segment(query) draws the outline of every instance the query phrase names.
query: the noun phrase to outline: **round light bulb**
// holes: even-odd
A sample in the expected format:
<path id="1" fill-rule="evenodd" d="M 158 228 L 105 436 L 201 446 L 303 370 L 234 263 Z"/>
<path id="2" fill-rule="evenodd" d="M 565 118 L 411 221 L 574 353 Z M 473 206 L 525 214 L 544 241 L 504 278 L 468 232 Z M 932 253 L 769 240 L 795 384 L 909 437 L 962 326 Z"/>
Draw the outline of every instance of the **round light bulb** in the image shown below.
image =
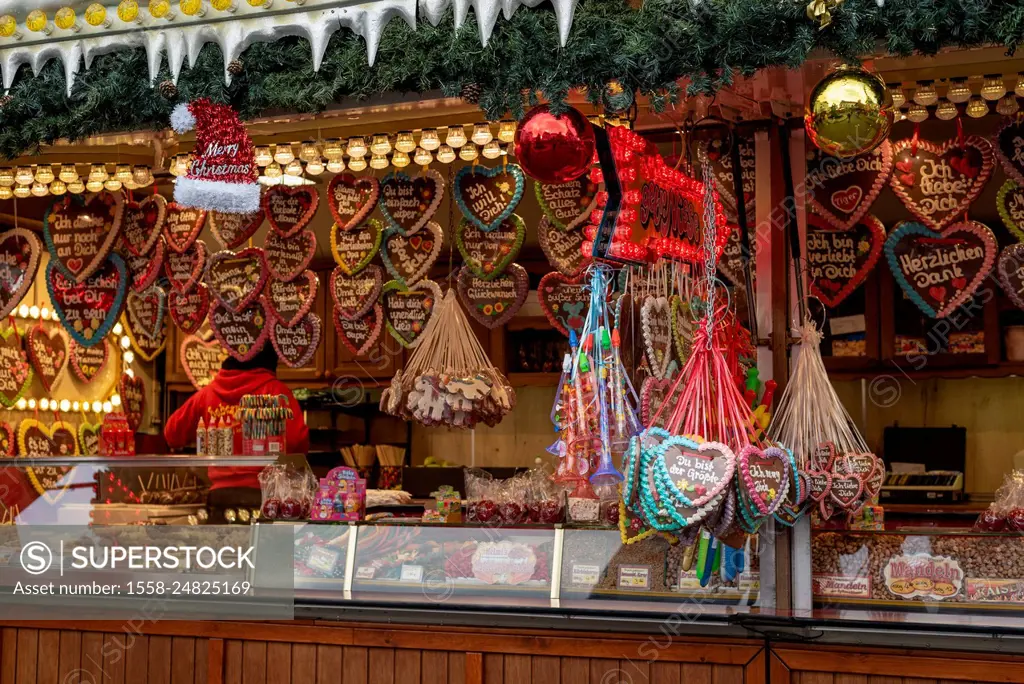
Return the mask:
<path id="1" fill-rule="evenodd" d="M 482 154 L 486 159 L 494 159 L 501 156 L 501 148 L 500 143 L 496 140 L 492 140 L 483 147 Z"/>
<path id="2" fill-rule="evenodd" d="M 907 119 L 913 122 L 918 123 L 925 121 L 929 115 L 927 108 L 919 104 L 914 103 L 910 106 L 906 113 Z"/>
<path id="3" fill-rule="evenodd" d="M 62 181 L 58 179 L 51 182 L 49 186 L 49 190 L 52 195 L 59 196 L 65 194 L 67 191 L 67 184 Z"/>
<path id="4" fill-rule="evenodd" d="M 12 15 L 9 14 L 0 16 L 0 37 L 9 38 L 20 38 L 20 35 L 17 29 L 18 26 L 16 18 Z"/>
<path id="5" fill-rule="evenodd" d="M 103 182 L 103 188 L 111 192 L 115 192 L 119 191 L 122 187 L 123 183 L 117 179 L 111 178 Z"/>
<path id="6" fill-rule="evenodd" d="M 15 184 L 14 170 L 9 167 L 0 168 L 0 186 L 5 187 L 9 187 Z"/>
<path id="7" fill-rule="evenodd" d="M 397 168 L 403 168 L 408 166 L 411 162 L 411 161 L 407 153 L 397 150 L 396 149 L 391 158 L 391 163 Z"/>
<path id="8" fill-rule="evenodd" d="M 31 11 L 27 16 L 26 21 L 26 26 L 30 31 L 37 32 L 42 32 L 48 34 L 52 32 L 46 13 L 39 9 Z"/>
<path id="9" fill-rule="evenodd" d="M 77 400 L 72 402 L 72 410 L 76 412 L 77 412 L 81 409 L 81 405 L 79 401 L 78 402 Z"/>
<path id="10" fill-rule="evenodd" d="M 80 179 L 71 182 L 67 184 L 67 189 L 69 193 L 76 194 L 82 194 L 85 190 L 85 185 Z"/>
<path id="11" fill-rule="evenodd" d="M 119 336 L 123 333 L 124 329 L 121 323 L 117 322 L 113 327 L 112 331 L 115 336 Z"/>
<path id="12" fill-rule="evenodd" d="M 387 168 L 388 164 L 388 160 L 386 156 L 378 154 L 374 154 L 371 158 L 370 163 L 370 167 L 374 169 L 379 170 Z"/>
<path id="13" fill-rule="evenodd" d="M 113 409 L 112 403 L 109 401 L 105 401 L 102 405 L 102 410 L 106 413 L 110 413 Z"/>
<path id="14" fill-rule="evenodd" d="M 137 165 L 132 168 L 132 182 L 141 187 L 148 186 L 154 182 L 152 172 L 148 166 Z"/>
<path id="15" fill-rule="evenodd" d="M 103 406 L 99 400 L 92 401 L 91 407 L 94 413 L 101 413 Z"/>
<path id="16" fill-rule="evenodd" d="M 111 404 L 115 407 L 120 407 L 122 402 L 119 394 L 113 394 L 110 399 Z"/>
<path id="17" fill-rule="evenodd" d="M 463 126 L 453 126 L 448 128 L 448 132 L 446 138 L 446 144 L 453 148 L 458 148 L 467 143 L 467 140 Z"/>
<path id="18" fill-rule="evenodd" d="M 264 175 L 271 179 L 275 179 L 279 178 L 283 175 L 283 171 L 280 165 L 275 161 L 267 165 L 264 171 Z"/>
<path id="19" fill-rule="evenodd" d="M 301 176 L 303 171 L 302 164 L 298 159 L 294 159 L 289 163 L 287 164 L 284 170 L 285 174 L 295 177 Z"/>
<path id="20" fill-rule="evenodd" d="M 449 145 L 445 144 L 438 149 L 436 156 L 437 160 L 443 163 L 450 163 L 456 159 L 456 153 Z"/>
<path id="21" fill-rule="evenodd" d="M 47 184 L 43 183 L 37 181 L 32 184 L 31 189 L 31 194 L 36 197 L 41 197 L 46 196 L 49 192 L 49 188 Z"/>
<path id="22" fill-rule="evenodd" d="M 21 185 L 17 185 L 13 190 L 13 196 L 20 198 L 26 198 L 30 196 L 31 192 L 29 186 Z"/>
<path id="23" fill-rule="evenodd" d="M 26 398 L 22 397 L 16 402 L 16 406 L 18 410 L 24 410 L 27 408 L 28 402 Z"/>
<path id="24" fill-rule="evenodd" d="M 361 158 L 353 158 L 349 160 L 348 167 L 349 169 L 355 172 L 359 172 L 364 171 L 367 167 L 367 163 L 365 159 L 360 157 Z M 328 170 L 332 170 L 330 168 L 332 164 L 338 164 L 343 169 L 343 165 L 339 162 L 330 161 L 332 162 L 328 162 Z"/>
<path id="25" fill-rule="evenodd" d="M 130 364 L 134 362 L 134 353 L 130 350 L 123 352 L 123 359 L 126 364 Z"/>
<path id="26" fill-rule="evenodd" d="M 111 22 L 107 17 L 107 12 L 105 6 L 97 1 L 88 6 L 85 12 L 85 18 L 87 23 L 94 27 L 102 26 L 107 27 L 111 26 Z"/>
<path id="27" fill-rule="evenodd" d="M 205 9 L 203 0 L 179 0 L 179 8 L 184 15 L 189 16 L 197 16 L 201 17 L 205 15 Z"/>
<path id="28" fill-rule="evenodd" d="M 429 165 L 433 160 L 433 156 L 430 151 L 424 149 L 420 147 L 416 149 L 413 159 L 418 165 L 425 166 Z"/>
<path id="29" fill-rule="evenodd" d="M 1015 94 L 1020 97 L 1024 97 L 1024 71 L 1018 74 L 1018 75 L 1014 90 Z"/>
<path id="30" fill-rule="evenodd" d="M 475 161 L 478 157 L 478 150 L 476 145 L 471 144 L 469 145 L 465 145 L 461 147 L 458 154 L 459 158 L 465 161 Z"/>
<path id="31" fill-rule="evenodd" d="M 122 183 L 127 183 L 133 181 L 133 174 L 130 166 L 125 164 L 120 164 L 115 167 L 115 171 L 114 178 Z"/>
<path id="32" fill-rule="evenodd" d="M 396 150 L 407 154 L 414 151 L 417 148 L 412 131 L 399 131 L 396 137 L 396 141 L 394 146 Z"/>
<path id="33" fill-rule="evenodd" d="M 317 159 L 307 162 L 305 169 L 306 173 L 310 175 L 317 176 L 323 173 L 325 168 L 323 162 L 318 157 Z"/>
<path id="34" fill-rule="evenodd" d="M 66 183 L 70 183 L 79 179 L 79 175 L 75 166 L 71 164 L 66 164 L 61 166 L 59 173 L 58 178 Z"/>
<path id="35" fill-rule="evenodd" d="M 188 155 L 181 155 L 177 158 L 176 167 L 177 175 L 182 176 L 186 175 L 188 172 L 191 159 Z"/>
<path id="36" fill-rule="evenodd" d="M 21 304 L 18 308 L 18 313 L 19 317 L 23 318 L 27 318 L 29 315 L 29 306 L 26 304 Z"/>
<path id="37" fill-rule="evenodd" d="M 336 138 L 332 138 L 325 141 L 323 148 L 323 156 L 329 160 L 342 158 L 344 154 L 340 140 Z"/>
<path id="38" fill-rule="evenodd" d="M 71 408 L 71 404 L 70 400 L 66 399 L 62 399 L 59 403 L 59 408 L 61 412 L 68 412 Z"/>
<path id="39" fill-rule="evenodd" d="M 350 158 L 360 158 L 366 156 L 367 152 L 365 141 L 362 137 L 353 137 L 348 139 L 347 151 Z"/>
<path id="40" fill-rule="evenodd" d="M 421 134 L 419 146 L 428 151 L 433 151 L 438 149 L 441 143 L 436 129 L 424 129 Z"/>
<path id="41" fill-rule="evenodd" d="M 44 411 L 48 411 L 50 408 L 50 403 L 49 399 L 45 397 L 39 400 L 39 404 L 40 410 Z"/>
<path id="42" fill-rule="evenodd" d="M 935 104 L 938 100 L 938 95 L 934 88 L 930 82 L 923 82 L 919 88 L 914 93 L 913 99 L 916 104 L 927 107 Z"/>
<path id="43" fill-rule="evenodd" d="M 1018 112 L 1019 108 L 1017 97 L 1014 93 L 1009 93 L 999 100 L 996 106 L 996 112 L 1003 116 L 1012 116 Z"/>
<path id="44" fill-rule="evenodd" d="M 31 185 L 35 178 L 34 173 L 30 167 L 19 167 L 16 172 L 15 177 L 16 182 L 20 185 Z"/>
<path id="45" fill-rule="evenodd" d="M 119 343 L 122 349 L 126 350 L 130 348 L 130 340 L 127 335 L 120 337 Z"/>
<path id="46" fill-rule="evenodd" d="M 370 150 L 373 155 L 380 156 L 388 154 L 391 150 L 391 144 L 387 135 L 378 133 L 373 135 L 373 139 Z"/>
<path id="47" fill-rule="evenodd" d="M 40 315 L 40 307 L 36 305 L 32 305 L 29 309 L 29 316 L 33 319 L 38 319 Z"/>
<path id="48" fill-rule="evenodd" d="M 971 91 L 965 80 L 959 80 L 951 83 L 945 97 L 951 102 L 958 104 L 966 102 L 971 98 Z"/>
<path id="49" fill-rule="evenodd" d="M 126 375 L 131 378 L 135 377 L 134 376 L 134 372 L 132 368 L 125 368 L 124 373 Z"/>
<path id="50" fill-rule="evenodd" d="M 37 402 L 34 398 L 30 398 L 28 401 L 28 409 L 31 410 L 35 410 L 37 406 Z"/>
<path id="51" fill-rule="evenodd" d="M 514 120 L 502 120 L 499 125 L 498 139 L 503 142 L 510 143 L 514 141 L 517 124 Z"/>
<path id="52" fill-rule="evenodd" d="M 979 97 L 974 96 L 970 99 L 966 107 L 966 112 L 969 117 L 976 118 L 981 118 L 985 116 L 989 113 L 989 106 L 987 102 Z"/>
<path id="53" fill-rule="evenodd" d="M 479 122 L 475 124 L 471 139 L 474 144 L 483 147 L 493 139 L 489 123 L 485 122 Z"/>
<path id="54" fill-rule="evenodd" d="M 78 32 L 81 28 L 77 21 L 75 11 L 70 7 L 63 7 L 55 13 L 54 21 L 57 27 L 63 30 L 70 30 Z"/>
<path id="55" fill-rule="evenodd" d="M 303 161 L 308 162 L 320 158 L 320 153 L 315 142 L 310 140 L 308 140 L 303 142 L 300 151 L 299 158 Z"/>
<path id="56" fill-rule="evenodd" d="M 0 200 L 6 200 L 11 199 L 14 195 L 12 188 L 8 186 L 0 186 Z"/>
<path id="57" fill-rule="evenodd" d="M 102 182 L 108 179 L 108 174 L 104 165 L 100 164 L 94 164 L 90 169 L 88 180 L 93 181 L 98 181 Z"/>
<path id="58" fill-rule="evenodd" d="M 55 176 L 52 169 L 49 165 L 42 165 L 37 168 L 35 174 L 35 180 L 44 184 L 48 184 L 54 180 Z"/>
<path id="59" fill-rule="evenodd" d="M 235 0 L 211 0 L 211 6 L 215 9 L 219 11 L 235 12 L 237 8 Z"/>
<path id="60" fill-rule="evenodd" d="M 139 7 L 136 0 L 121 0 L 117 8 L 117 14 L 119 19 L 124 22 L 128 23 L 139 22 Z"/>
<path id="61" fill-rule="evenodd" d="M 290 144 L 286 144 L 282 145 L 278 145 L 275 150 L 274 157 L 274 161 L 283 166 L 285 166 L 295 159 L 294 152 Z"/>
<path id="62" fill-rule="evenodd" d="M 980 93 L 985 100 L 992 101 L 996 101 L 1003 97 L 1006 93 L 1006 88 L 1002 76 L 987 76 L 981 88 Z"/>
<path id="63" fill-rule="evenodd" d="M 86 189 L 90 192 L 95 193 L 102 191 L 104 187 L 104 182 L 100 181 L 95 181 L 89 180 L 85 185 Z"/>
<path id="64" fill-rule="evenodd" d="M 346 167 L 345 162 L 341 158 L 329 160 L 326 167 L 329 172 L 334 173 L 340 173 L 344 171 Z M 367 164 L 365 158 L 357 158 L 351 159 L 349 165 L 352 170 L 362 170 L 366 168 Z"/>
<path id="65" fill-rule="evenodd" d="M 254 152 L 254 160 L 258 167 L 265 167 L 274 161 L 270 148 L 267 146 L 258 146 Z"/>

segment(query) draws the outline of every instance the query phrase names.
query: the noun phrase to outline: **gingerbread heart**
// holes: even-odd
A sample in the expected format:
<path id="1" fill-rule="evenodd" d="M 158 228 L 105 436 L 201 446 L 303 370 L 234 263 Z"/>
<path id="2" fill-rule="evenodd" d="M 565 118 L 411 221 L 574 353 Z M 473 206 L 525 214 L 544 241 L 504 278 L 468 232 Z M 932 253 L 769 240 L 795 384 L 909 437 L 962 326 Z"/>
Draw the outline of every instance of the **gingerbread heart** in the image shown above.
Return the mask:
<path id="1" fill-rule="evenodd" d="M 645 350 L 652 374 L 656 378 L 665 378 L 672 359 L 672 316 L 670 303 L 668 298 L 663 296 L 659 297 L 649 296 L 644 301 L 641 308 L 641 321 Z"/>
<path id="2" fill-rule="evenodd" d="M 886 470 L 884 464 L 880 459 L 876 459 L 875 463 L 871 471 L 866 477 L 862 477 L 864 484 L 865 503 L 875 499 L 879 494 L 886 478 Z"/>
<path id="3" fill-rule="evenodd" d="M 525 302 L 529 292 L 529 278 L 525 269 L 518 264 L 509 264 L 506 272 L 496 278 L 485 280 L 478 278 L 475 273 L 465 266 L 460 269 L 457 282 L 457 295 L 471 317 L 489 330 L 507 323 L 519 310 Z"/>
<path id="4" fill-rule="evenodd" d="M 578 338 L 584 326 L 590 300 L 590 295 L 587 285 L 587 280 L 582 274 L 570 277 L 557 272 L 551 272 L 542 277 L 538 287 L 538 299 L 541 307 L 552 326 L 568 338 L 570 330 L 575 330 Z"/>
<path id="5" fill-rule="evenodd" d="M 215 336 L 227 353 L 240 361 L 246 361 L 254 357 L 263 347 L 269 335 L 270 327 L 267 313 L 262 301 L 258 300 L 237 312 L 218 302 L 211 309 L 209 316 L 211 328 Z"/>
<path id="6" fill-rule="evenodd" d="M 210 212 L 208 221 L 211 232 L 223 248 L 233 250 L 245 243 L 260 227 L 265 217 L 265 213 L 262 208 L 254 213 L 242 214 L 228 213 L 217 211 Z"/>
<path id="7" fill-rule="evenodd" d="M 1000 254 L 998 262 L 998 273 L 1000 282 L 1004 290 L 1014 304 L 1020 309 L 1024 309 L 1024 244 L 1016 244 L 1004 248 Z"/>
<path id="8" fill-rule="evenodd" d="M 384 284 L 381 293 L 383 304 L 385 324 L 390 334 L 405 348 L 415 348 L 418 344 L 427 328 L 441 299 L 442 293 L 438 284 L 430 280 L 422 280 L 411 286 L 406 286 L 397 281 L 393 280 Z"/>
<path id="9" fill-rule="evenodd" d="M 319 279 L 316 274 L 308 270 L 299 277 L 293 280 L 286 282 L 271 280 L 266 287 L 263 297 L 266 308 L 273 317 L 285 327 L 294 327 L 309 312 L 315 301 L 319 285 Z"/>
<path id="10" fill-rule="evenodd" d="M 12 228 L 4 231 L 0 236 L 0 319 L 5 318 L 17 307 L 34 282 L 38 268 L 41 245 L 37 236 L 30 231 L 22 228 Z"/>
<path id="11" fill-rule="evenodd" d="M 297 277 L 307 268 L 315 254 L 317 246 L 315 234 L 310 230 L 301 230 L 286 238 L 273 231 L 268 233 L 264 248 L 265 261 L 271 276 L 279 280 L 291 280 Z"/>
<path id="12" fill-rule="evenodd" d="M 663 441 L 656 452 L 661 459 L 666 473 L 675 489 L 673 493 L 680 496 L 692 506 L 700 508 L 718 499 L 731 482 L 736 465 L 736 457 L 726 445 L 714 442 L 703 442 L 695 446 L 690 440 L 677 437 L 672 437 Z"/>
<path id="13" fill-rule="evenodd" d="M 98 270 L 116 245 L 121 233 L 123 209 L 123 195 L 104 191 L 93 195 L 68 195 L 54 200 L 44 216 L 44 236 L 49 252 L 65 275 L 80 283 Z"/>
<path id="14" fill-rule="evenodd" d="M 861 478 L 852 474 L 845 475 L 833 474 L 831 478 L 831 486 L 829 490 L 829 499 L 841 508 L 853 513 L 863 505 L 860 499 L 863 489 L 863 482 Z"/>
<path id="15" fill-rule="evenodd" d="M 884 186 L 889 182 L 893 169 L 893 150 L 889 140 L 865 154 L 854 158 L 841 159 L 818 152 L 808 164 L 806 182 L 809 192 L 807 198 L 815 213 L 836 229 L 845 230 L 855 227 L 870 209 Z"/>
<path id="16" fill-rule="evenodd" d="M 80 448 L 83 454 L 88 455 L 100 455 L 100 443 L 102 427 L 102 423 L 90 423 L 83 419 L 78 428 L 78 440 Z"/>
<path id="17" fill-rule="evenodd" d="M 476 225 L 464 218 L 456 228 L 456 245 L 464 260 L 465 264 L 479 280 L 490 280 L 498 277 L 517 256 L 525 238 L 526 230 L 525 222 L 517 215 L 513 214 L 492 231 L 486 232 L 479 229 Z"/>
<path id="18" fill-rule="evenodd" d="M 811 470 L 827 471 L 831 471 L 837 454 L 836 446 L 831 442 L 822 442 L 817 444 L 809 457 L 809 465 Z"/>
<path id="19" fill-rule="evenodd" d="M 125 256 L 126 265 L 130 275 L 132 290 L 139 292 L 146 290 L 155 283 L 165 267 L 166 253 L 166 241 L 161 234 L 158 239 L 153 250 L 150 254 L 137 256 L 129 254 Z"/>
<path id="20" fill-rule="evenodd" d="M 1024 241 L 1024 189 L 1011 180 L 1007 180 L 1000 188 L 997 194 L 996 203 L 998 212 L 1006 228 L 1017 241 Z"/>
<path id="21" fill-rule="evenodd" d="M 338 267 L 332 273 L 330 281 L 330 290 L 338 315 L 344 320 L 354 320 L 361 317 L 371 309 L 377 301 L 383 286 L 383 269 L 379 266 L 374 264 L 367 267 L 355 275 L 348 276 Z"/>
<path id="22" fill-rule="evenodd" d="M 538 228 L 538 241 L 547 259 L 556 270 L 565 275 L 572 276 L 578 274 L 587 260 L 582 251 L 584 237 L 581 230 L 575 229 L 563 231 L 556 227 L 546 215 L 541 218 Z"/>
<path id="23" fill-rule="evenodd" d="M 335 309 L 333 318 L 336 331 L 342 343 L 356 356 L 365 355 L 374 345 L 378 339 L 382 329 L 384 317 L 382 305 L 375 302 L 367 313 L 354 319 L 347 319 L 339 316 L 339 310 Z"/>
<path id="24" fill-rule="evenodd" d="M 998 157 L 1007 175 L 1018 184 L 1024 186 L 1024 124 L 1019 120 L 1009 119 L 999 130 L 995 137 L 995 153 Z"/>
<path id="25" fill-rule="evenodd" d="M 380 209 L 390 226 L 396 228 L 399 232 L 409 236 L 415 233 L 427 223 L 437 210 L 444 195 L 444 180 L 436 170 L 428 169 L 421 176 L 411 177 L 401 172 L 391 172 L 380 182 Z"/>
<path id="26" fill-rule="evenodd" d="M 849 230 L 837 230 L 823 219 L 813 214 L 807 214 L 806 256 L 808 277 L 812 294 L 820 299 L 825 306 L 835 308 L 859 287 L 865 281 L 879 259 L 886 236 L 885 228 L 877 218 L 867 214 Z"/>
<path id="27" fill-rule="evenodd" d="M 191 291 L 199 281 L 205 270 L 208 254 L 205 243 L 201 240 L 196 240 L 189 249 L 181 253 L 171 251 L 167 256 L 165 264 L 165 273 L 174 291 L 184 293 Z"/>
<path id="28" fill-rule="evenodd" d="M 188 335 L 195 334 L 206 320 L 210 305 L 210 295 L 209 290 L 205 284 L 197 283 L 193 289 L 184 293 L 172 290 L 168 298 L 168 305 L 171 318 L 181 331 Z"/>
<path id="29" fill-rule="evenodd" d="M 806 473 L 808 478 L 809 490 L 809 496 L 814 502 L 819 503 L 829 495 L 831 489 L 832 477 L 828 471 L 822 470 L 808 470 Z"/>
<path id="30" fill-rule="evenodd" d="M 522 169 L 518 165 L 508 164 L 491 168 L 474 165 L 462 167 L 456 174 L 454 182 L 454 193 L 456 202 L 465 217 L 471 221 L 481 230 L 487 232 L 495 230 L 507 219 L 511 216 L 522 197 L 525 179 Z"/>
<path id="31" fill-rule="evenodd" d="M 225 250 L 217 253 L 208 258 L 205 273 L 205 282 L 216 299 L 227 308 L 237 312 L 241 311 L 258 299 L 263 290 L 269 274 L 262 249 L 252 247 L 236 252 Z"/>
<path id="32" fill-rule="evenodd" d="M 67 333 L 62 328 L 53 328 L 48 331 L 41 324 L 37 324 L 28 331 L 26 338 L 28 357 L 36 374 L 47 391 L 51 392 L 59 376 L 64 372 L 69 360 L 69 342 Z"/>
<path id="33" fill-rule="evenodd" d="M 696 322 L 689 302 L 684 300 L 679 295 L 674 295 L 670 298 L 672 313 L 672 330 L 677 353 L 681 363 L 685 365 L 692 351 L 692 343 Z"/>
<path id="34" fill-rule="evenodd" d="M 80 453 L 74 426 L 64 421 L 56 421 L 49 426 L 35 419 L 25 419 L 19 424 L 18 433 L 19 452 L 23 456 L 38 457 L 42 459 L 48 457 L 73 457 Z M 41 459 L 26 467 L 26 472 L 35 490 L 48 502 L 52 504 L 61 498 L 69 486 L 70 476 L 74 469 L 70 466 L 53 466 L 41 465 Z"/>
<path id="35" fill-rule="evenodd" d="M 160 239 L 166 214 L 167 202 L 163 196 L 155 194 L 146 197 L 142 200 L 126 202 L 124 206 L 122 223 L 123 227 L 122 240 L 126 250 L 133 256 L 141 256 L 149 254 Z"/>
<path id="36" fill-rule="evenodd" d="M 436 261 L 440 253 L 443 241 L 443 233 L 439 224 L 429 221 L 424 228 L 411 235 L 403 235 L 398 229 L 390 228 L 385 231 L 383 249 L 381 253 L 385 268 L 399 282 L 406 285 L 412 285 L 428 275 L 430 269 Z"/>
<path id="37" fill-rule="evenodd" d="M 127 273 L 124 261 L 116 254 L 111 254 L 95 273 L 79 283 L 68 277 L 58 268 L 55 261 L 51 261 L 47 268 L 47 286 L 53 307 L 64 326 L 75 341 L 84 346 L 92 346 L 100 343 L 116 323 L 124 303 L 127 286 Z"/>
<path id="38" fill-rule="evenodd" d="M 169 250 L 173 252 L 182 253 L 189 249 L 198 238 L 206 218 L 206 212 L 197 208 L 187 207 L 172 202 L 167 204 L 163 233 Z"/>
<path id="39" fill-rule="evenodd" d="M 789 470 L 790 466 L 788 457 L 783 450 L 774 446 L 763 450 L 749 444 L 741 450 L 738 458 L 743 492 L 750 502 L 754 504 L 762 516 L 772 515 L 784 503 L 790 484 Z"/>
<path id="40" fill-rule="evenodd" d="M 194 335 L 190 335 L 182 341 L 180 348 L 180 361 L 186 375 L 193 386 L 198 390 L 206 386 L 212 382 L 227 355 L 216 340 L 206 341 Z"/>
<path id="41" fill-rule="evenodd" d="M 322 326 L 321 319 L 315 314 L 308 312 L 296 325 L 289 327 L 276 320 L 272 323 L 270 337 L 274 348 L 283 362 L 288 366 L 294 368 L 300 368 L 308 365 L 315 354 L 319 345 L 322 333 Z"/>
<path id="42" fill-rule="evenodd" d="M 140 376 L 123 373 L 118 383 L 118 389 L 122 402 L 122 408 L 131 431 L 137 431 L 141 423 L 145 406 L 145 386 L 143 378 Z"/>
<path id="43" fill-rule="evenodd" d="M 328 185 L 327 194 L 329 208 L 334 218 L 337 230 L 348 231 L 360 225 L 375 209 L 380 197 L 380 184 L 376 177 L 370 176 L 357 177 L 351 174 L 343 173 L 335 176 Z"/>
<path id="44" fill-rule="evenodd" d="M 669 396 L 673 386 L 676 385 L 676 380 L 647 377 L 642 383 L 640 393 L 640 400 L 641 422 L 646 427 L 665 428 L 668 421 L 673 412 L 673 406 L 669 400 Z M 681 383 L 677 386 L 676 397 L 683 388 Z"/>
<path id="45" fill-rule="evenodd" d="M 894 277 L 906 294 L 926 315 L 936 318 L 943 318 L 969 299 L 983 282 L 995 263 L 997 248 L 994 236 L 986 226 L 975 221 L 964 221 L 951 226 L 941 233 L 937 233 L 918 223 L 904 222 L 885 241 L 885 254 Z"/>
<path id="46" fill-rule="evenodd" d="M 724 140 L 714 139 L 708 147 L 708 156 L 713 174 L 716 180 L 716 186 L 723 206 L 729 215 L 736 218 L 738 204 L 735 192 L 731 151 Z M 748 222 L 752 222 L 755 210 L 756 168 L 755 148 L 752 139 L 735 140 L 739 147 L 741 178 L 741 189 L 743 194 Z M 691 176 L 693 171 L 687 171 Z"/>
<path id="47" fill-rule="evenodd" d="M 360 225 L 346 230 L 340 229 L 337 224 L 333 225 L 330 233 L 332 254 L 338 266 L 342 268 L 343 272 L 349 275 L 357 273 L 370 263 L 379 251 L 383 236 L 383 225 L 376 219 L 371 219 Z"/>
<path id="48" fill-rule="evenodd" d="M 281 184 L 273 186 L 264 193 L 262 206 L 269 224 L 273 231 L 282 237 L 287 238 L 305 229 L 315 215 L 319 202 L 319 191 L 313 186 L 289 186 Z"/>
<path id="49" fill-rule="evenodd" d="M 87 384 L 100 374 L 105 366 L 109 356 L 109 347 L 106 341 L 91 347 L 83 346 L 71 340 L 69 354 L 71 368 L 77 378 L 82 382 Z"/>
<path id="50" fill-rule="evenodd" d="M 992 147 L 988 140 L 977 136 L 967 136 L 962 147 L 956 137 L 938 145 L 928 141 L 905 139 L 893 143 L 893 154 L 897 171 L 889 178 L 893 190 L 911 213 L 927 227 L 940 231 L 961 217 L 970 205 L 980 194 L 992 171 Z"/>
<path id="51" fill-rule="evenodd" d="M 587 173 L 574 180 L 560 184 L 543 184 L 539 182 L 534 183 L 536 199 L 551 226 L 560 231 L 571 231 L 588 222 L 592 211 L 596 208 L 599 186 L 590 179 Z"/>
<path id="52" fill-rule="evenodd" d="M 135 350 L 143 360 L 150 362 L 162 351 L 166 343 L 165 315 L 167 304 L 167 293 L 160 287 L 155 285 L 142 293 L 129 292 L 127 297 L 124 317 L 129 338 Z"/>
<path id="53" fill-rule="evenodd" d="M 12 425 L 5 421 L 0 421 L 0 456 L 7 457 L 14 457 L 17 453 L 17 436 Z"/>

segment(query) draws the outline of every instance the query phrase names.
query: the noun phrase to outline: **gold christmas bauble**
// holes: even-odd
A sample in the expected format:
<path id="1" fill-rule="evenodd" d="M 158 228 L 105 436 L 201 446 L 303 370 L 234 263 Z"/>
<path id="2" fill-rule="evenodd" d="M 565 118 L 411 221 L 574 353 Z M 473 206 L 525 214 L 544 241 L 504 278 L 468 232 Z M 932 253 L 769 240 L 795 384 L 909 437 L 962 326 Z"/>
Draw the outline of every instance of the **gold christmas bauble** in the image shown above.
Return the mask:
<path id="1" fill-rule="evenodd" d="M 845 65 L 838 68 L 819 82 L 811 92 L 805 116 L 805 129 L 812 142 L 826 154 L 843 158 L 854 157 L 870 151 L 887 138 L 893 122 L 893 109 L 891 97 L 882 79 L 858 66 Z"/>

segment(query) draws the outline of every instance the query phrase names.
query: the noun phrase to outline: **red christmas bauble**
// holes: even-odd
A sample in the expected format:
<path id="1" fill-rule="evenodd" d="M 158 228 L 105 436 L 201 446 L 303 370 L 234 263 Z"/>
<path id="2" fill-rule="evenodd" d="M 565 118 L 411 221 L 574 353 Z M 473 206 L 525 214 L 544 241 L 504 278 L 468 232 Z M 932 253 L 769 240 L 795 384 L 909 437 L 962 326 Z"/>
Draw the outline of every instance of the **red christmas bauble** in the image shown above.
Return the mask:
<path id="1" fill-rule="evenodd" d="M 520 122 L 515 135 L 515 154 L 525 173 L 532 178 L 546 184 L 566 183 L 577 178 L 587 171 L 592 161 L 595 147 L 595 139 L 591 124 L 577 109 L 569 108 L 567 112 L 557 116 L 551 113 L 547 105 L 541 105 L 531 110 Z"/>

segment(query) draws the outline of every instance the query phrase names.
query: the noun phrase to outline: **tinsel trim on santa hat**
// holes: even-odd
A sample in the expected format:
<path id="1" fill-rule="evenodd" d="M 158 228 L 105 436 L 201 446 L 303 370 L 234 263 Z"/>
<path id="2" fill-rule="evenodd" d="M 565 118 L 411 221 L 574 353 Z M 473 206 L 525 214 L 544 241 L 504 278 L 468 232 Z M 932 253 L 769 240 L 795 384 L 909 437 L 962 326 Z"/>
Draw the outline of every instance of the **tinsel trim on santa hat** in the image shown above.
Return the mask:
<path id="1" fill-rule="evenodd" d="M 261 188 L 257 182 L 246 184 L 188 178 L 183 176 L 175 179 L 174 196 L 175 202 L 184 206 L 196 207 L 228 213 L 247 214 L 258 212 L 260 208 Z"/>

